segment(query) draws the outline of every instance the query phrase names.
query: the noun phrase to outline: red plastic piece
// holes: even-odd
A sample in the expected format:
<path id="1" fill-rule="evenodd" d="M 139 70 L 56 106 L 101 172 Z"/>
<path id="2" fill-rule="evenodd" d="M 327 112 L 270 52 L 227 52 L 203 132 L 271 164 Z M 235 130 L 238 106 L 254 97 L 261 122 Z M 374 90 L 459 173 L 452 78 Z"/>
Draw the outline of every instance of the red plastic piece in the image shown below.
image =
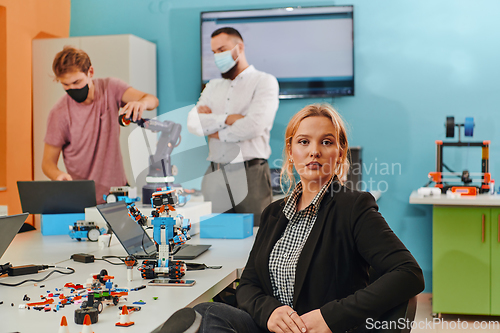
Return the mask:
<path id="1" fill-rule="evenodd" d="M 54 303 L 54 300 L 53 299 L 49 299 L 43 302 L 37 302 L 31 303 L 27 303 L 27 306 L 37 306 L 46 305 Z"/>

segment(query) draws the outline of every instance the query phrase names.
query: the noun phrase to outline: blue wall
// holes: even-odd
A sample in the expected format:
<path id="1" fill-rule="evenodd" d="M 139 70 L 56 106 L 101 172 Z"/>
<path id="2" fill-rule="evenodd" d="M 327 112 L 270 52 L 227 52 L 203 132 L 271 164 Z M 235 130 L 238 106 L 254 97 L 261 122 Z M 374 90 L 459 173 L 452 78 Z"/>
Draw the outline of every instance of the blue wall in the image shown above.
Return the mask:
<path id="1" fill-rule="evenodd" d="M 412 252 L 424 270 L 427 283 L 426 291 L 431 291 L 432 265 L 432 220 L 430 207 L 408 205 L 410 192 L 426 183 L 428 174 L 435 166 L 435 140 L 444 138 L 445 116 L 454 115 L 458 121 L 472 115 L 475 119 L 475 140 L 492 140 L 491 161 L 493 177 L 500 177 L 498 158 L 500 143 L 498 108 L 500 101 L 499 87 L 500 67 L 500 22 L 497 14 L 500 10 L 500 2 L 496 0 L 467 1 L 451 0 L 432 1 L 368 0 L 334 1 L 335 5 L 354 4 L 355 66 L 356 96 L 324 100 L 333 104 L 343 115 L 351 127 L 350 144 L 363 147 L 364 171 L 363 178 L 386 191 L 379 202 L 381 211 L 393 229 Z M 72 0 L 70 36 L 102 35 L 131 33 L 156 43 L 158 48 L 158 92 L 161 113 L 196 103 L 200 92 L 200 74 L 199 15 L 200 11 L 291 6 L 331 5 L 333 1 L 252 1 L 216 0 L 163 1 L 129 0 Z M 306 104 L 321 100 L 281 100 L 272 135 L 272 162 L 281 157 L 283 131 L 289 118 Z M 445 160 L 458 170 L 467 167 L 472 171 L 480 171 L 480 160 L 476 151 L 452 151 Z M 387 174 L 386 164 L 396 164 L 395 172 Z M 190 141 L 189 135 L 184 135 L 184 140 Z"/>

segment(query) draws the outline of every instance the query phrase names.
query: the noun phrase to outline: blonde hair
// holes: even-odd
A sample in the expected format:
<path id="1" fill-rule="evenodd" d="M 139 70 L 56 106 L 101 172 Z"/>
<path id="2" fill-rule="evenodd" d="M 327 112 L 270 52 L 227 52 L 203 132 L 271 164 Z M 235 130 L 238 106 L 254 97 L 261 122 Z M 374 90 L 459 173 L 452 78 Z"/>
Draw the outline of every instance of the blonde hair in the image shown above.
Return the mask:
<path id="1" fill-rule="evenodd" d="M 339 113 L 329 104 L 312 104 L 305 107 L 292 117 L 287 126 L 285 133 L 285 146 L 283 152 L 283 164 L 280 175 L 280 186 L 284 193 L 288 194 L 295 186 L 296 182 L 293 172 L 293 164 L 290 160 L 290 151 L 293 138 L 302 120 L 309 117 L 325 117 L 331 120 L 335 128 L 336 145 L 339 150 L 339 157 L 336 165 L 334 169 L 334 173 L 338 178 L 341 183 L 344 178 L 347 174 L 350 165 L 348 157 L 348 141 L 345 123 Z"/>

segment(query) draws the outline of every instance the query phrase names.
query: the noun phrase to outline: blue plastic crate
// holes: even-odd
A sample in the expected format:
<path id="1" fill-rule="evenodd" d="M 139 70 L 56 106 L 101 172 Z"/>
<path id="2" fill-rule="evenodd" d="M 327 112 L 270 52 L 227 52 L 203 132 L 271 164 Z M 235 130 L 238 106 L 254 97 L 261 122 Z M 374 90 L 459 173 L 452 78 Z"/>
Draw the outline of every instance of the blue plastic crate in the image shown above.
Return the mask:
<path id="1" fill-rule="evenodd" d="M 85 220 L 85 213 L 70 213 L 66 214 L 41 214 L 41 231 L 42 235 L 68 235 L 69 231 L 69 225 L 73 226 L 77 220 Z"/>
<path id="2" fill-rule="evenodd" d="M 200 238 L 210 238 L 233 239 L 242 239 L 253 235 L 253 214 L 231 214 L 211 214 L 200 217 Z"/>

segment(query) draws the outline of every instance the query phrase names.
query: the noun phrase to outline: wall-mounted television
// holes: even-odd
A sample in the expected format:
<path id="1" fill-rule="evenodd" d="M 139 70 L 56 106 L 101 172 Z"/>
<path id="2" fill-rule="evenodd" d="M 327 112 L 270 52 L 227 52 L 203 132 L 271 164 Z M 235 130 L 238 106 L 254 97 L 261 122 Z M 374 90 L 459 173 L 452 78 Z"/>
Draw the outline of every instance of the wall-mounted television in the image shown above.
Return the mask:
<path id="1" fill-rule="evenodd" d="M 353 31 L 353 6 L 327 6 L 325 7 L 291 7 L 270 9 L 202 12 L 201 17 L 201 57 L 202 81 L 203 87 L 210 79 L 222 77 L 215 64 L 210 44 L 212 32 L 219 28 L 228 26 L 237 29 L 244 38 L 246 59 L 257 69 L 274 75 L 278 80 L 280 87 L 280 99 L 293 98 L 349 96 L 354 94 L 354 54 Z"/>

